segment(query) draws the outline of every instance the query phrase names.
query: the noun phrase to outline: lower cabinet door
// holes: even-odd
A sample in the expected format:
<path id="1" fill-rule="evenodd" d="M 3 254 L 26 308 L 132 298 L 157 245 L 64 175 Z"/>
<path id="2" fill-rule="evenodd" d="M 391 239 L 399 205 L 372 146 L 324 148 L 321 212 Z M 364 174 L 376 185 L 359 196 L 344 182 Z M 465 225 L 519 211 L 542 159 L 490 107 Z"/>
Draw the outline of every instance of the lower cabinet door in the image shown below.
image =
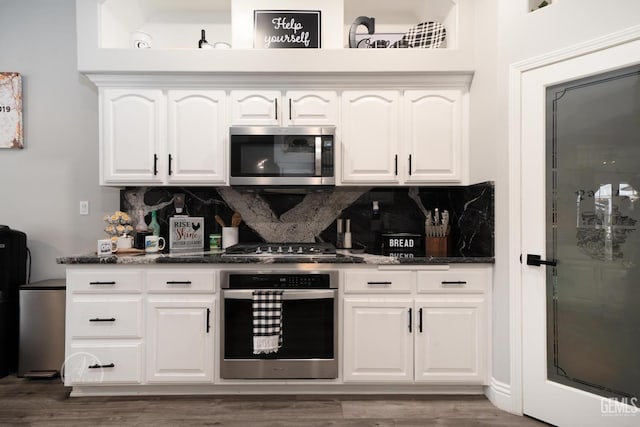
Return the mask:
<path id="1" fill-rule="evenodd" d="M 415 381 L 449 384 L 486 384 L 486 373 L 487 331 L 484 299 L 479 297 L 462 299 L 421 299 L 416 301 L 417 324 L 415 352 Z"/>
<path id="2" fill-rule="evenodd" d="M 146 380 L 150 383 L 200 383 L 213 381 L 213 371 L 214 363 L 213 359 L 214 321 L 214 297 L 193 298 L 149 299 L 147 303 L 147 341 Z"/>
<path id="3" fill-rule="evenodd" d="M 73 342 L 68 349 L 62 371 L 65 385 L 68 386 L 85 384 L 90 385 L 137 384 L 142 382 L 142 356 L 141 345 L 139 341 L 127 343 L 122 341 L 114 342 L 107 339 L 95 343 Z"/>
<path id="4" fill-rule="evenodd" d="M 414 326 L 412 316 L 413 301 L 409 299 L 380 300 L 359 298 L 344 298 L 344 335 L 343 358 L 344 362 L 343 381 L 348 382 L 409 382 L 413 380 L 413 332 Z"/>

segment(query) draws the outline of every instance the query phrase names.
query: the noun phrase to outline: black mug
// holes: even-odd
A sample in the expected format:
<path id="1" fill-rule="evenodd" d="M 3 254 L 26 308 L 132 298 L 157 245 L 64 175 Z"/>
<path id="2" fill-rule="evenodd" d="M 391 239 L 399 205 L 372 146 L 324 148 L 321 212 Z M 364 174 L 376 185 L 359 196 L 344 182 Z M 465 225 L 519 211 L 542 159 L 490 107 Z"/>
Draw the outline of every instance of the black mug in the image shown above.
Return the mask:
<path id="1" fill-rule="evenodd" d="M 134 241 L 134 247 L 137 249 L 145 249 L 145 237 L 148 236 L 152 235 L 154 233 L 147 231 L 142 231 L 136 233 Z"/>

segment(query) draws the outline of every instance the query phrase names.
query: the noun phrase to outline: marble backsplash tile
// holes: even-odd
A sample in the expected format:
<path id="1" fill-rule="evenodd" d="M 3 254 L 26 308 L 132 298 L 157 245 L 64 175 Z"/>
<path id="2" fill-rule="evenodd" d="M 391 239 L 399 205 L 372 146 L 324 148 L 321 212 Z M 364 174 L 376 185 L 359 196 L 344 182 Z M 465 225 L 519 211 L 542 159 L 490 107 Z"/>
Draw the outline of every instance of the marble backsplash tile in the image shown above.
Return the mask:
<path id="1" fill-rule="evenodd" d="M 437 208 L 441 211 L 449 210 L 451 218 L 451 256 L 476 256 L 489 257 L 494 255 L 494 185 L 491 181 L 464 187 L 337 187 L 328 191 L 299 194 L 240 191 L 230 187 L 207 188 L 181 187 L 142 187 L 121 189 L 121 210 L 129 212 L 137 221 L 139 210 L 143 210 L 148 224 L 152 211 L 157 211 L 162 235 L 168 237 L 168 218 L 175 214 L 174 201 L 176 194 L 184 194 L 187 213 L 191 216 L 202 216 L 205 220 L 205 236 L 214 233 L 220 233 L 220 228 L 213 218 L 218 214 L 226 223 L 230 223 L 233 212 L 238 212 L 244 217 L 238 231 L 240 242 L 283 242 L 326 241 L 336 244 L 336 218 L 351 219 L 353 248 L 366 248 L 367 252 L 378 253 L 376 234 L 372 229 L 377 227 L 372 220 L 372 201 L 378 201 L 380 208 L 379 232 L 406 232 L 424 234 L 425 211 Z"/>

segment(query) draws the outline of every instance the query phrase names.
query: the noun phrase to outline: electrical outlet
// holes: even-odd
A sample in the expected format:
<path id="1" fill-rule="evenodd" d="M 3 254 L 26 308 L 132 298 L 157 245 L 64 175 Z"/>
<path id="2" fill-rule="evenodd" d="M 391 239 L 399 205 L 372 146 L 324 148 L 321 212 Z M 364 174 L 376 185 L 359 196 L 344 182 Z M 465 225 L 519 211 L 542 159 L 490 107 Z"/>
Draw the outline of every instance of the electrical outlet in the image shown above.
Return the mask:
<path id="1" fill-rule="evenodd" d="M 79 206 L 79 214 L 82 215 L 88 215 L 89 213 L 89 202 L 87 201 L 80 201 Z"/>

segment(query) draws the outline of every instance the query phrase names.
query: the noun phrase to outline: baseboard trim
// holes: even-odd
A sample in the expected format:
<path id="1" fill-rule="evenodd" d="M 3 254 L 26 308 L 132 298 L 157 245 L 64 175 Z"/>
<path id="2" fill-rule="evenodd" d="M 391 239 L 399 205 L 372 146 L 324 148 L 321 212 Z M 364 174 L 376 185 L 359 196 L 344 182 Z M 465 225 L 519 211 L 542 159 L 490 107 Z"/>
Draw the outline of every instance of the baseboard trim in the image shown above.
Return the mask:
<path id="1" fill-rule="evenodd" d="M 489 384 L 485 389 L 485 395 L 493 405 L 500 409 L 517 415 L 523 415 L 517 411 L 514 404 L 510 385 L 499 381 L 492 377 Z"/>

